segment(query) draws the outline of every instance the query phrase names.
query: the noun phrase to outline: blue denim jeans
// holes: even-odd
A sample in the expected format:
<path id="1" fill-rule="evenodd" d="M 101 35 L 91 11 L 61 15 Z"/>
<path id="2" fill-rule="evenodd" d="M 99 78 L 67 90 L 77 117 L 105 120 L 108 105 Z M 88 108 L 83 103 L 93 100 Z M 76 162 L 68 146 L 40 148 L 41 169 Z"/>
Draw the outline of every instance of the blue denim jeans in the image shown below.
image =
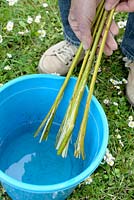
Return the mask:
<path id="1" fill-rule="evenodd" d="M 125 56 L 131 60 L 133 60 L 134 62 L 134 13 L 130 13 L 128 17 L 127 25 L 126 28 L 125 32 L 121 46 L 122 51 Z"/>
<path id="2" fill-rule="evenodd" d="M 57 1 L 59 2 L 60 13 L 63 26 L 64 34 L 65 39 L 75 45 L 79 45 L 80 43 L 79 39 L 76 37 L 69 24 L 68 19 L 69 12 L 70 8 L 71 0 L 61 0 Z M 122 51 L 125 56 L 132 60 L 134 60 L 134 13 L 130 13 L 128 19 L 126 29 L 121 46 Z"/>
<path id="3" fill-rule="evenodd" d="M 59 6 L 61 18 L 63 26 L 64 34 L 65 39 L 73 44 L 78 46 L 80 43 L 79 39 L 76 37 L 69 24 L 68 19 L 69 12 L 71 3 L 71 0 L 59 0 L 58 3 L 59 1 Z"/>

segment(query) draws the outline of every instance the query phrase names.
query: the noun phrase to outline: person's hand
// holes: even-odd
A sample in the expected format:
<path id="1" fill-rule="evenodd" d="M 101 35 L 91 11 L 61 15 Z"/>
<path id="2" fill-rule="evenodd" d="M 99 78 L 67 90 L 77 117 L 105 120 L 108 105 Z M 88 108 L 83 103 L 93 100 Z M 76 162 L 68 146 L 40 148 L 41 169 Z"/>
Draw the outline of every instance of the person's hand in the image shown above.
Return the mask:
<path id="1" fill-rule="evenodd" d="M 77 37 L 82 43 L 85 50 L 89 48 L 91 44 L 92 40 L 91 29 L 91 25 L 95 16 L 97 6 L 100 1 L 101 0 L 71 0 L 71 4 L 70 11 L 68 19 L 71 27 Z M 115 40 L 114 41 L 114 36 L 118 34 L 118 29 L 117 25 L 113 22 L 110 29 L 106 43 L 104 51 L 106 55 L 110 55 L 114 52 L 113 51 L 117 49 L 117 44 Z"/>
<path id="2" fill-rule="evenodd" d="M 83 47 L 86 49 L 88 49 L 90 45 L 92 40 L 91 31 L 91 24 L 95 16 L 97 4 L 98 1 L 96 0 L 71 0 L 71 4 L 70 11 L 68 19 L 72 29 L 79 40 L 83 43 Z"/>
<path id="3" fill-rule="evenodd" d="M 116 11 L 129 12 L 134 12 L 134 0 L 126 0 L 122 2 L 117 5 Z"/>
<path id="4" fill-rule="evenodd" d="M 105 6 L 106 10 L 110 10 L 114 7 L 116 6 L 116 11 L 123 12 L 134 12 L 134 0 L 121 0 L 123 1 L 115 0 L 106 0 Z"/>

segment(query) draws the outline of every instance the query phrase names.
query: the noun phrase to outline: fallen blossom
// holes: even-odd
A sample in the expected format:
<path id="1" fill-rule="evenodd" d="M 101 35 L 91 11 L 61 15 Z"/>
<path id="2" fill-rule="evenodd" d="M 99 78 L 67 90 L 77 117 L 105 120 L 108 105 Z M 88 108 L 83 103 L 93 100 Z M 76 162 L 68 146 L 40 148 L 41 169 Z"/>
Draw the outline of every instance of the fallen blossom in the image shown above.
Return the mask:
<path id="1" fill-rule="evenodd" d="M 110 81 L 113 85 L 118 85 L 118 81 L 115 80 L 111 78 Z"/>
<path id="2" fill-rule="evenodd" d="M 2 35 L 0 35 L 0 43 L 4 42 L 3 41 Z"/>
<path id="3" fill-rule="evenodd" d="M 113 102 L 113 105 L 118 106 L 118 103 L 117 102 Z"/>
<path id="4" fill-rule="evenodd" d="M 119 143 L 123 148 L 124 146 L 124 145 L 122 141 L 121 140 L 120 138 Z"/>
<path id="5" fill-rule="evenodd" d="M 120 86 L 116 85 L 114 87 L 118 90 L 120 90 Z"/>
<path id="6" fill-rule="evenodd" d="M 125 20 L 126 21 L 121 21 L 117 23 L 119 28 L 123 28 L 127 26 L 126 25 L 127 21 Z"/>
<path id="7" fill-rule="evenodd" d="M 18 34 L 20 35 L 24 35 L 26 33 L 23 31 L 19 31 Z"/>
<path id="8" fill-rule="evenodd" d="M 114 164 L 115 159 L 109 151 L 107 148 L 106 153 L 104 157 L 104 160 L 108 165 L 113 166 Z"/>
<path id="9" fill-rule="evenodd" d="M 40 23 L 41 17 L 41 15 L 37 15 L 35 18 L 34 22 L 36 23 Z"/>
<path id="10" fill-rule="evenodd" d="M 84 183 L 87 185 L 91 184 L 93 181 L 93 180 L 90 175 L 88 178 L 84 180 Z"/>
<path id="11" fill-rule="evenodd" d="M 117 128 L 115 131 L 117 133 L 121 131 Z"/>
<path id="12" fill-rule="evenodd" d="M 122 91 L 120 91 L 119 90 L 118 95 L 122 94 Z"/>
<path id="13" fill-rule="evenodd" d="M 14 23 L 12 21 L 8 21 L 8 22 L 6 26 L 6 30 L 10 32 L 11 31 L 13 30 Z"/>
<path id="14" fill-rule="evenodd" d="M 18 0 L 7 0 L 7 1 L 9 5 L 9 6 L 13 6 L 14 4 L 18 2 Z"/>
<path id="15" fill-rule="evenodd" d="M 12 58 L 12 54 L 8 53 L 6 54 L 8 58 Z"/>
<path id="16" fill-rule="evenodd" d="M 110 104 L 110 100 L 108 99 L 104 99 L 103 102 L 105 105 L 109 105 Z"/>
<path id="17" fill-rule="evenodd" d="M 122 43 L 122 38 L 118 38 L 117 41 L 119 44 Z"/>
<path id="18" fill-rule="evenodd" d="M 134 121 L 129 121 L 128 125 L 130 128 L 134 128 Z"/>
<path id="19" fill-rule="evenodd" d="M 126 84 L 129 82 L 124 78 L 123 77 L 122 81 L 125 85 Z"/>
<path id="20" fill-rule="evenodd" d="M 30 16 L 28 16 L 27 21 L 28 24 L 31 24 L 33 22 L 33 18 Z"/>
<path id="21" fill-rule="evenodd" d="M 30 31 L 26 29 L 25 31 L 19 31 L 18 34 L 23 36 L 24 35 Z"/>
<path id="22" fill-rule="evenodd" d="M 4 70 L 8 70 L 7 71 L 11 70 L 11 67 L 8 65 L 4 67 Z"/>
<path id="23" fill-rule="evenodd" d="M 121 139 L 121 135 L 119 133 L 117 136 L 117 139 Z"/>
<path id="24" fill-rule="evenodd" d="M 43 38 L 46 36 L 46 31 L 42 29 L 43 30 L 38 30 L 39 37 L 42 39 Z"/>
<path id="25" fill-rule="evenodd" d="M 48 7 L 48 4 L 47 3 L 43 3 L 42 5 L 44 8 Z"/>
<path id="26" fill-rule="evenodd" d="M 131 121 L 133 121 L 133 116 L 129 116 L 128 120 Z"/>

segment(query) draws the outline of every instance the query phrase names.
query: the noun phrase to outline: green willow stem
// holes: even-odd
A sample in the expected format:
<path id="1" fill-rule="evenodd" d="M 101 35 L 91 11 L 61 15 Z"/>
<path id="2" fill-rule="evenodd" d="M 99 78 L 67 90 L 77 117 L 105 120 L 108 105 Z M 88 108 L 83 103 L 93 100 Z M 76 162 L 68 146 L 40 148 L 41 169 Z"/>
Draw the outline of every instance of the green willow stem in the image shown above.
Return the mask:
<path id="1" fill-rule="evenodd" d="M 74 95 L 77 90 L 83 74 L 85 69 L 85 67 L 87 63 L 89 57 L 90 51 L 91 48 L 89 48 L 86 53 L 82 64 L 81 69 L 79 73 L 79 74 L 76 84 L 74 91 Z M 101 8 L 101 12 L 100 10 L 98 7 L 99 12 L 100 11 L 99 15 L 100 14 L 98 18 L 96 18 L 96 25 L 94 22 L 95 27 L 94 28 L 92 39 L 92 43 L 94 41 L 96 33 L 101 21 L 101 19 L 103 15 L 104 9 L 103 4 L 101 5 L 100 5 L 102 9 Z M 100 2 L 102 3 L 103 2 L 104 3 L 104 1 Z M 92 47 L 92 44 L 91 45 Z"/>
<path id="2" fill-rule="evenodd" d="M 71 114 L 72 106 L 73 104 L 76 105 L 76 101 L 78 88 L 82 78 L 83 72 L 84 74 L 85 67 L 87 63 L 89 56 L 90 53 L 90 49 L 88 49 L 86 53 L 82 64 L 81 69 L 79 73 L 79 74 L 74 90 L 70 103 L 65 116 L 63 121 L 60 127 L 58 134 L 56 138 L 56 149 L 60 148 L 58 146 L 58 142 L 60 138 L 62 132 L 62 136 L 63 134 L 62 130 L 64 130 L 64 128 L 63 127 L 66 121 Z M 104 11 L 104 7 L 103 7 L 95 25 L 95 28 L 93 34 L 93 40 L 91 41 L 94 41 L 96 33 L 97 30 L 100 24 L 101 19 Z M 75 124 L 76 117 L 75 117 L 73 121 L 74 121 Z M 83 87 L 83 91 L 84 93 L 84 89 Z M 73 127 L 72 128 L 73 130 Z"/>
<path id="3" fill-rule="evenodd" d="M 52 124 L 52 120 L 50 119 L 53 119 L 58 106 L 60 102 L 63 95 L 65 89 L 71 76 L 73 71 L 76 66 L 81 54 L 83 50 L 82 44 L 80 44 L 80 45 L 77 52 L 75 57 L 70 68 L 65 80 L 64 81 L 64 82 L 55 100 L 55 101 L 50 110 L 40 125 L 36 131 L 34 135 L 34 137 L 36 137 L 42 129 L 44 126 L 47 120 L 51 121 L 50 122 L 49 125 Z M 44 138 L 43 136 L 41 136 L 42 140 Z M 45 130 L 44 130 L 42 135 L 44 134 Z M 46 138 L 46 135 L 45 137 Z"/>
<path id="4" fill-rule="evenodd" d="M 78 157 L 80 157 L 80 154 L 84 160 L 85 157 L 84 152 L 84 141 L 86 130 L 87 123 L 88 117 L 90 106 L 91 101 L 93 93 L 94 87 L 96 81 L 97 75 L 101 60 L 105 45 L 105 44 L 109 30 L 113 17 L 114 11 L 116 9 L 112 9 L 109 15 L 107 23 L 104 34 L 100 48 L 98 56 L 94 69 L 94 71 L 90 86 L 89 92 L 86 103 L 85 110 L 83 118 L 80 129 L 77 141 L 76 142 L 76 146 L 75 155 Z"/>
<path id="5" fill-rule="evenodd" d="M 63 121 L 62 128 L 58 131 L 61 131 L 57 134 L 60 134 L 62 139 L 61 141 L 59 138 L 60 142 L 58 144 L 56 149 L 58 150 L 57 153 L 58 155 L 62 154 L 63 150 L 65 149 L 68 142 L 68 139 L 70 139 L 74 126 L 76 119 L 79 107 L 83 94 L 87 80 L 92 64 L 96 50 L 97 49 L 99 40 L 105 23 L 105 20 L 107 16 L 108 12 L 106 11 L 104 11 L 104 12 L 101 23 L 100 24 L 98 31 L 96 35 L 95 40 L 93 43 L 93 45 L 91 53 L 86 67 L 83 74 L 81 81 L 77 90 L 77 94 L 75 96 L 75 103 L 72 103 L 69 107 L 70 110 L 67 110 L 67 115 L 66 113 L 65 118 Z"/>
<path id="6" fill-rule="evenodd" d="M 98 28 L 100 24 L 100 22 L 104 12 L 104 8 L 103 6 L 98 17 L 98 19 L 94 28 L 93 37 L 94 38 L 97 32 Z"/>
<path id="7" fill-rule="evenodd" d="M 41 135 L 40 142 L 46 139 L 47 139 L 49 131 L 53 121 L 57 108 L 61 100 L 65 89 L 71 76 L 73 71 L 76 66 L 81 54 L 82 54 L 83 48 L 81 43 L 79 47 L 79 48 L 73 61 L 68 73 L 64 82 L 55 100 L 55 101 L 50 110 L 36 131 L 34 135 L 35 138 L 38 134 L 39 134 L 42 129 L 43 129 L 43 131 Z M 102 6 L 102 2 L 101 2 L 98 7 L 97 9 L 97 13 L 99 13 L 98 10 L 99 12 Z M 97 19 L 98 18 L 95 18 L 94 23 L 95 24 Z M 86 57 L 89 55 L 89 51 L 86 55 L 87 55 Z M 82 75 L 82 71 L 81 69 L 80 75 Z M 84 63 L 85 61 L 86 63 L 86 58 L 85 59 Z M 44 126 L 44 130 L 43 128 Z M 97 15 L 98 17 L 98 14 Z M 84 68 L 83 69 L 84 71 Z"/>
<path id="8" fill-rule="evenodd" d="M 105 0 L 101 0 L 101 1 L 98 6 L 97 9 L 96 14 L 94 20 L 92 24 L 92 28 L 94 26 L 100 15 L 100 13 L 102 9 L 104 6 L 104 4 Z"/>

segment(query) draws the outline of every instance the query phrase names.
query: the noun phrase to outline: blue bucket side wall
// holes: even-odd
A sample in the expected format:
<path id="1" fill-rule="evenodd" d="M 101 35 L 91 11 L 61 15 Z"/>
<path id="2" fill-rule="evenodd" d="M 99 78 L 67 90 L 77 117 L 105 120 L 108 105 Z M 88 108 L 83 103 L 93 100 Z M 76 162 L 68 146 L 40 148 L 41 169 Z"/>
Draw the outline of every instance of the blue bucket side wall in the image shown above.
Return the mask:
<path id="1" fill-rule="evenodd" d="M 55 191 L 50 193 L 45 191 L 46 192 L 37 192 L 20 190 L 19 188 L 19 190 L 15 188 L 11 187 L 12 186 L 4 183 L 2 183 L 2 185 L 8 193 L 8 194 L 12 199 L 13 200 L 64 200 L 72 193 L 75 188 L 76 187 L 72 187 L 72 188 L 60 191 Z"/>
<path id="2" fill-rule="evenodd" d="M 41 122 L 45 115 L 49 110 L 54 101 L 63 82 L 64 78 L 60 77 L 55 79 L 55 76 L 45 76 L 35 75 L 34 78 L 25 78 L 23 77 L 19 79 L 21 81 L 13 81 L 14 84 L 7 84 L 7 86 L 0 91 L 0 117 L 1 121 L 0 130 L 0 144 L 8 131 L 10 135 L 10 129 L 14 126 L 16 126 L 16 120 L 19 127 L 23 123 L 32 123 L 35 121 Z M 104 137 L 103 129 L 105 125 L 101 117 L 101 113 L 98 114 L 99 110 L 96 106 L 96 103 L 92 102 L 87 127 L 86 142 L 85 147 L 86 155 L 86 159 L 83 166 L 84 166 L 83 171 L 90 167 L 90 166 L 94 161 L 99 153 L 100 149 L 104 154 L 105 150 L 104 148 L 103 151 L 101 146 L 105 136 Z M 68 99 L 71 97 L 76 80 L 72 78 L 69 83 L 66 89 L 65 94 L 60 104 L 55 117 L 55 121 L 61 122 L 69 103 Z M 68 195 L 65 198 L 73 191 L 74 187 L 82 181 L 82 180 L 93 172 L 94 168 L 92 168 L 92 171 L 87 172 L 83 172 L 81 176 L 77 177 L 73 180 L 68 183 L 58 195 L 55 199 L 63 199 L 64 195 Z M 33 194 L 33 200 L 35 200 L 34 195 L 37 192 L 29 191 L 30 192 L 17 189 L 13 186 L 9 184 L 5 184 L 3 180 L 2 181 L 4 186 L 7 190 L 10 195 L 14 195 L 11 193 L 14 191 L 15 196 L 19 193 L 22 194 L 22 200 L 27 199 L 25 195 Z M 75 137 L 72 139 L 74 143 L 78 132 L 84 109 L 87 94 L 88 90 L 85 90 L 84 95 L 79 112 L 74 133 L 75 133 Z M 44 196 L 38 198 L 39 193 L 37 193 L 37 199 L 40 199 L 44 198 L 45 200 L 50 199 L 58 193 L 55 189 L 54 192 L 46 192 L 39 194 Z M 5 122 L 10 115 L 10 119 L 8 122 L 8 128 Z M 16 101 L 14 95 L 18 95 L 19 98 Z M 106 148 L 107 141 L 105 141 L 105 145 L 102 146 Z M 14 109 L 17 113 L 17 117 L 14 113 Z M 91 134 L 93 132 L 97 134 L 95 136 Z M 26 99 L 25 95 L 28 95 L 28 99 Z M 95 169 L 99 163 L 95 164 Z M 18 197 L 11 197 L 15 199 L 14 200 L 18 198 Z M 25 90 L 23 87 L 25 81 Z M 101 159 L 104 157 L 100 154 Z M 30 111 L 26 112 L 27 108 Z M 8 103 L 12 104 L 7 106 Z M 96 147 L 93 148 L 95 143 Z M 21 195 L 19 195 L 19 198 L 20 199 Z M 15 89 L 17 85 L 17 90 Z M 35 126 L 35 131 L 37 128 Z M 107 133 L 105 133 L 107 138 Z M 64 188 L 69 188 L 65 190 Z M 62 196 L 63 192 L 65 194 Z"/>

